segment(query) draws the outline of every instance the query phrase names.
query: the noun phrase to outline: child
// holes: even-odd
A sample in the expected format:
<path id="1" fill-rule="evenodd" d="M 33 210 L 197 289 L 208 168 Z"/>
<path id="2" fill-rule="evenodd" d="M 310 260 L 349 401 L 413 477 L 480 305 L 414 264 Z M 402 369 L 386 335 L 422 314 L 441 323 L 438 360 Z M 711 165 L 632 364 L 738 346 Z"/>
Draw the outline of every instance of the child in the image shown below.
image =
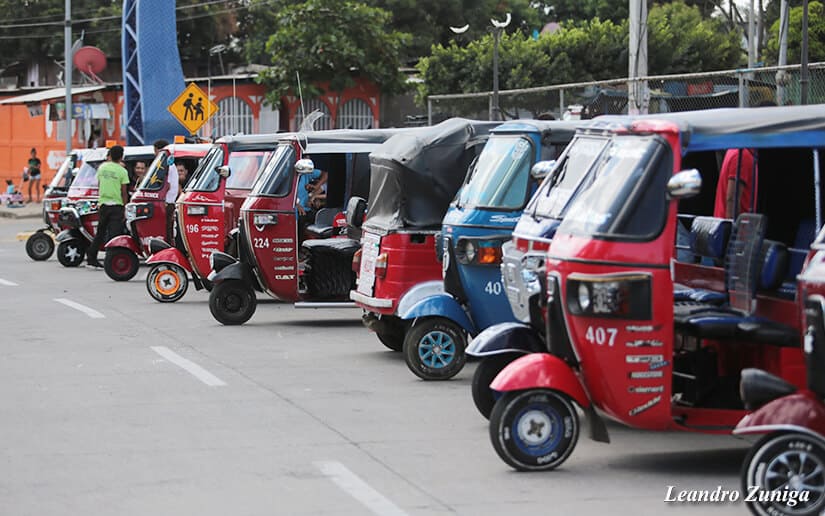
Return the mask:
<path id="1" fill-rule="evenodd" d="M 6 181 L 7 186 L 6 189 L 6 202 L 9 207 L 19 206 L 23 206 L 23 196 L 21 192 L 17 191 L 12 180 L 8 179 Z"/>

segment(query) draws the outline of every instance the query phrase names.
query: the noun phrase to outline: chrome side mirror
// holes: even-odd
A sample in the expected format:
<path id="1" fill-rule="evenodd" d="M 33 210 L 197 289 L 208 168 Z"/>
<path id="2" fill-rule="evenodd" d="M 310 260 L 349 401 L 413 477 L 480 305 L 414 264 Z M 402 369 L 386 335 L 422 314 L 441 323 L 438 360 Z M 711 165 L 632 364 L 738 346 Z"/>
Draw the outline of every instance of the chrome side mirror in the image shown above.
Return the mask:
<path id="1" fill-rule="evenodd" d="M 550 160 L 546 161 L 540 161 L 534 164 L 530 171 L 530 176 L 538 181 L 542 180 L 546 177 L 556 168 L 557 162 L 556 160 Z"/>
<path id="2" fill-rule="evenodd" d="M 670 199 L 680 199 L 692 197 L 700 193 L 702 182 L 701 173 L 696 169 L 687 169 L 679 172 L 670 178 L 667 184 L 667 194 Z"/>
<path id="3" fill-rule="evenodd" d="M 217 171 L 220 177 L 224 178 L 228 178 L 229 177 L 231 173 L 230 168 L 229 166 L 221 166 L 217 168 Z"/>
<path id="4" fill-rule="evenodd" d="M 301 175 L 306 174 L 311 174 L 315 169 L 314 163 L 312 159 L 305 158 L 297 161 L 294 168 L 297 174 Z"/>

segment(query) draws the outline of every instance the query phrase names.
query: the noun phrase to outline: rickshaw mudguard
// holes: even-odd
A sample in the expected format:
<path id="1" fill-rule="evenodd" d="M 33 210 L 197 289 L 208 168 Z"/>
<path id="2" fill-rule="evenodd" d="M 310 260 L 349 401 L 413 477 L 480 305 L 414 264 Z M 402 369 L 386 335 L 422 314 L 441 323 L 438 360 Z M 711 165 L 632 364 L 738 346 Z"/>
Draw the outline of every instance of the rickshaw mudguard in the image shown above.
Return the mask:
<path id="1" fill-rule="evenodd" d="M 257 284 L 252 268 L 248 263 L 241 261 L 236 262 L 226 266 L 218 272 L 209 275 L 209 280 L 215 285 L 227 280 L 240 280 L 257 290 L 260 290 Z"/>
<path id="2" fill-rule="evenodd" d="M 420 300 L 402 314 L 399 310 L 399 319 L 408 320 L 424 317 L 443 317 L 451 320 L 459 325 L 470 334 L 474 335 L 477 331 L 474 325 L 460 304 L 449 294 L 444 293 L 442 294 L 430 296 Z"/>
<path id="3" fill-rule="evenodd" d="M 132 236 L 130 235 L 120 235 L 111 239 L 104 245 L 104 249 L 115 248 L 119 247 L 126 248 L 133 252 L 138 256 L 142 255 L 142 252 Z"/>
<path id="4" fill-rule="evenodd" d="M 55 238 L 58 243 L 66 241 L 79 239 L 83 240 L 84 238 L 82 234 L 77 228 L 73 228 L 71 229 L 66 229 L 61 231 Z"/>
<path id="5" fill-rule="evenodd" d="M 182 251 L 174 247 L 170 247 L 153 254 L 145 261 L 149 265 L 161 263 L 171 263 L 181 267 L 188 272 L 192 272 L 192 268 L 191 265 Z"/>
<path id="6" fill-rule="evenodd" d="M 817 399 L 815 394 L 809 391 L 800 391 L 771 401 L 755 411 L 745 416 L 737 425 L 733 432 L 736 435 L 766 434 L 778 431 L 790 431 L 806 433 L 816 435 L 821 439 L 825 436 L 825 405 Z"/>
<path id="7" fill-rule="evenodd" d="M 505 322 L 488 327 L 476 336 L 468 346 L 465 352 L 470 356 L 481 357 L 511 352 L 515 352 L 525 354 L 543 352 L 543 344 L 537 331 L 527 324 L 512 322 Z"/>
<path id="8" fill-rule="evenodd" d="M 551 389 L 565 394 L 574 400 L 584 409 L 588 409 L 592 405 L 580 381 L 570 366 L 561 359 L 547 353 L 532 353 L 517 359 L 506 366 L 496 377 L 490 385 L 491 389 L 498 392 L 504 392 L 534 389 Z"/>

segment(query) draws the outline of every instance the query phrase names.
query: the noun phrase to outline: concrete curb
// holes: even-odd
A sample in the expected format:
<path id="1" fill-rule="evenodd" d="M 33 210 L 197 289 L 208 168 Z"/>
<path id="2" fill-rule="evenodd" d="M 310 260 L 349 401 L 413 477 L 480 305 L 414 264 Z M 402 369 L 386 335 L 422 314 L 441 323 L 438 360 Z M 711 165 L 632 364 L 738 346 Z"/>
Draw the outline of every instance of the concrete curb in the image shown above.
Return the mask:
<path id="1" fill-rule="evenodd" d="M 26 207 L 22 208 L 0 208 L 0 218 L 19 219 L 42 218 L 42 208 L 40 205 L 35 209 L 31 209 Z"/>

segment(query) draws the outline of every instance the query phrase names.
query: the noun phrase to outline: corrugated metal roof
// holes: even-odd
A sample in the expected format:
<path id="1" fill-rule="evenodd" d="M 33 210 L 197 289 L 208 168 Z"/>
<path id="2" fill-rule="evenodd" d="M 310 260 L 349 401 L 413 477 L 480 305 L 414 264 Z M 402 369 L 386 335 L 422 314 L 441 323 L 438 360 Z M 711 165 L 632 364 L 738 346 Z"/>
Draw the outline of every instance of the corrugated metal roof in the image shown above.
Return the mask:
<path id="1" fill-rule="evenodd" d="M 54 89 L 45 90 L 38 92 L 10 98 L 0 101 L 0 105 L 5 104 L 14 104 L 35 103 L 47 100 L 56 99 L 65 97 L 65 88 L 52 88 Z M 72 87 L 72 96 L 82 94 L 89 93 L 105 89 L 106 85 L 98 85 L 94 86 Z"/>

